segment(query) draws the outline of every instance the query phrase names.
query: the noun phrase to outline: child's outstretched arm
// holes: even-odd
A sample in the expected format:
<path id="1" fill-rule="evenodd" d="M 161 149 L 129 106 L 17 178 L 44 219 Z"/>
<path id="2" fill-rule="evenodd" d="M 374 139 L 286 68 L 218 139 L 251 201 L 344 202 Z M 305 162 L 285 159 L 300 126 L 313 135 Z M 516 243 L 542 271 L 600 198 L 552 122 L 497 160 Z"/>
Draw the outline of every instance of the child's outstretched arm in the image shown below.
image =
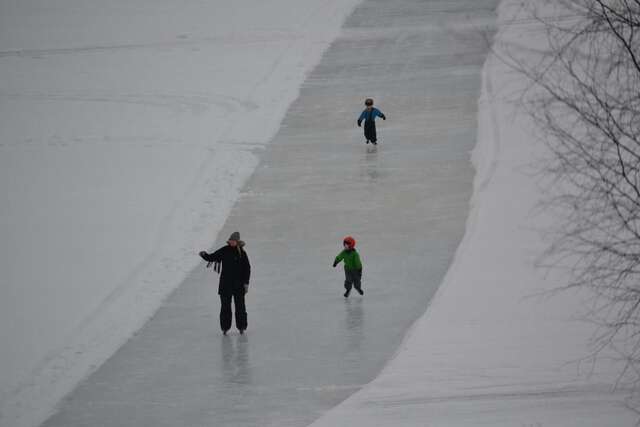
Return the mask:
<path id="1" fill-rule="evenodd" d="M 357 121 L 358 127 L 361 127 L 361 124 L 364 119 L 365 119 L 366 115 L 366 111 L 363 111 L 359 117 Z"/>
<path id="2" fill-rule="evenodd" d="M 344 258 L 344 251 L 341 252 L 341 253 L 337 255 L 334 261 L 333 265 L 334 269 Z"/>
<path id="3" fill-rule="evenodd" d="M 378 109 L 374 110 L 376 111 L 376 115 L 380 117 L 384 120 L 386 120 L 386 116 Z"/>

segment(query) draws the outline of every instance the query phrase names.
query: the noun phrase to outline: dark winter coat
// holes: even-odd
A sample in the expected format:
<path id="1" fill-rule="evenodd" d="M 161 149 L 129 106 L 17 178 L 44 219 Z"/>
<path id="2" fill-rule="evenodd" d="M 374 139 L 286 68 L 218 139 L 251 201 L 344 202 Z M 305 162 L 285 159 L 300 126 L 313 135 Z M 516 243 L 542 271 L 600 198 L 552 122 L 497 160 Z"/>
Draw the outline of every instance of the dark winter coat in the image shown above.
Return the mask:
<path id="1" fill-rule="evenodd" d="M 201 253 L 201 257 L 207 262 L 221 263 L 221 270 L 218 293 L 220 295 L 227 295 L 240 293 L 244 294 L 244 286 L 249 284 L 251 271 L 249 259 L 246 252 L 241 245 L 234 247 L 227 245 L 210 254 L 206 253 Z"/>

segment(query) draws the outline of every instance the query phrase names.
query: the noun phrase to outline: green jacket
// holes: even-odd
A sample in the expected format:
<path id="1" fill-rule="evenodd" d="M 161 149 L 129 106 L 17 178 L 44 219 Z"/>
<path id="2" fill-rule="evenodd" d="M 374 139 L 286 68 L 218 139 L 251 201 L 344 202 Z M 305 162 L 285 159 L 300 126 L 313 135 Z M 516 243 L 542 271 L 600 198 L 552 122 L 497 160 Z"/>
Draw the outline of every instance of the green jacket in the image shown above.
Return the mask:
<path id="1" fill-rule="evenodd" d="M 350 250 L 344 250 L 335 258 L 334 265 L 335 267 L 340 261 L 344 261 L 345 269 L 351 271 L 356 271 L 362 269 L 362 264 L 358 252 L 354 249 Z"/>

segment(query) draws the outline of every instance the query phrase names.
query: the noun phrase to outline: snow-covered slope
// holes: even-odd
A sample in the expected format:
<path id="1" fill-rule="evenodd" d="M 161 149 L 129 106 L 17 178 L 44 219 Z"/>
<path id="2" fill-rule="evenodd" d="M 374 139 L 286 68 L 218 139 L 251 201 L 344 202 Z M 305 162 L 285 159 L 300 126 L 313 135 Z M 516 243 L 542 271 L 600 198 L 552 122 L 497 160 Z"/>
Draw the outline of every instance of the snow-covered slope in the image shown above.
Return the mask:
<path id="1" fill-rule="evenodd" d="M 122 344 L 153 312 L 198 260 L 195 254 L 213 242 L 241 188 L 257 163 L 256 151 L 268 143 L 307 73 L 314 66 L 358 0 L 193 1 L 188 3 L 174 0 L 59 1 L 0 1 L 0 292 L 0 426 L 32 425 L 74 384 Z"/>
<path id="2" fill-rule="evenodd" d="M 361 426 L 556 426 L 613 426 L 634 425 L 637 416 L 623 407 L 624 393 L 612 393 L 612 386 L 621 367 L 603 360 L 594 365 L 576 362 L 588 354 L 587 342 L 593 331 L 590 324 L 570 320 L 581 310 L 582 296 L 566 293 L 542 299 L 535 295 L 563 284 L 563 277 L 555 270 L 548 275 L 534 268 L 535 260 L 546 248 L 538 229 L 554 219 L 543 213 L 532 214 L 543 196 L 538 177 L 532 173 L 533 160 L 545 157 L 545 146 L 533 136 L 531 120 L 518 106 L 518 96 L 528 82 L 493 55 L 484 66 L 482 95 L 479 104 L 479 139 L 472 158 L 477 171 L 470 215 L 465 236 L 449 272 L 424 316 L 415 324 L 397 354 L 377 379 L 315 423 L 312 427 Z M 544 40 L 544 30 L 536 21 L 520 15 L 520 0 L 503 0 L 499 10 L 499 30 L 494 41 L 498 51 L 505 45 L 540 47 Z"/>

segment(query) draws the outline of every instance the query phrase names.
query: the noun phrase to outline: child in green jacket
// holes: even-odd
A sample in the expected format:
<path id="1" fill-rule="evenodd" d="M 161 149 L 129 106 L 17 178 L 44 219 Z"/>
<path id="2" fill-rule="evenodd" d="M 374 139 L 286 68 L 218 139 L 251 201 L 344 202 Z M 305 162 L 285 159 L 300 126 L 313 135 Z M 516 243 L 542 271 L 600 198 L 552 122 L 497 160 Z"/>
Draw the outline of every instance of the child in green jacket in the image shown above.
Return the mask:
<path id="1" fill-rule="evenodd" d="M 335 268 L 339 262 L 344 261 L 345 279 L 344 285 L 346 290 L 344 297 L 348 297 L 353 286 L 360 295 L 363 295 L 363 291 L 361 286 L 362 270 L 362 264 L 358 253 L 355 248 L 356 242 L 354 238 L 348 235 L 343 241 L 344 249 L 334 260 L 333 267 Z"/>

